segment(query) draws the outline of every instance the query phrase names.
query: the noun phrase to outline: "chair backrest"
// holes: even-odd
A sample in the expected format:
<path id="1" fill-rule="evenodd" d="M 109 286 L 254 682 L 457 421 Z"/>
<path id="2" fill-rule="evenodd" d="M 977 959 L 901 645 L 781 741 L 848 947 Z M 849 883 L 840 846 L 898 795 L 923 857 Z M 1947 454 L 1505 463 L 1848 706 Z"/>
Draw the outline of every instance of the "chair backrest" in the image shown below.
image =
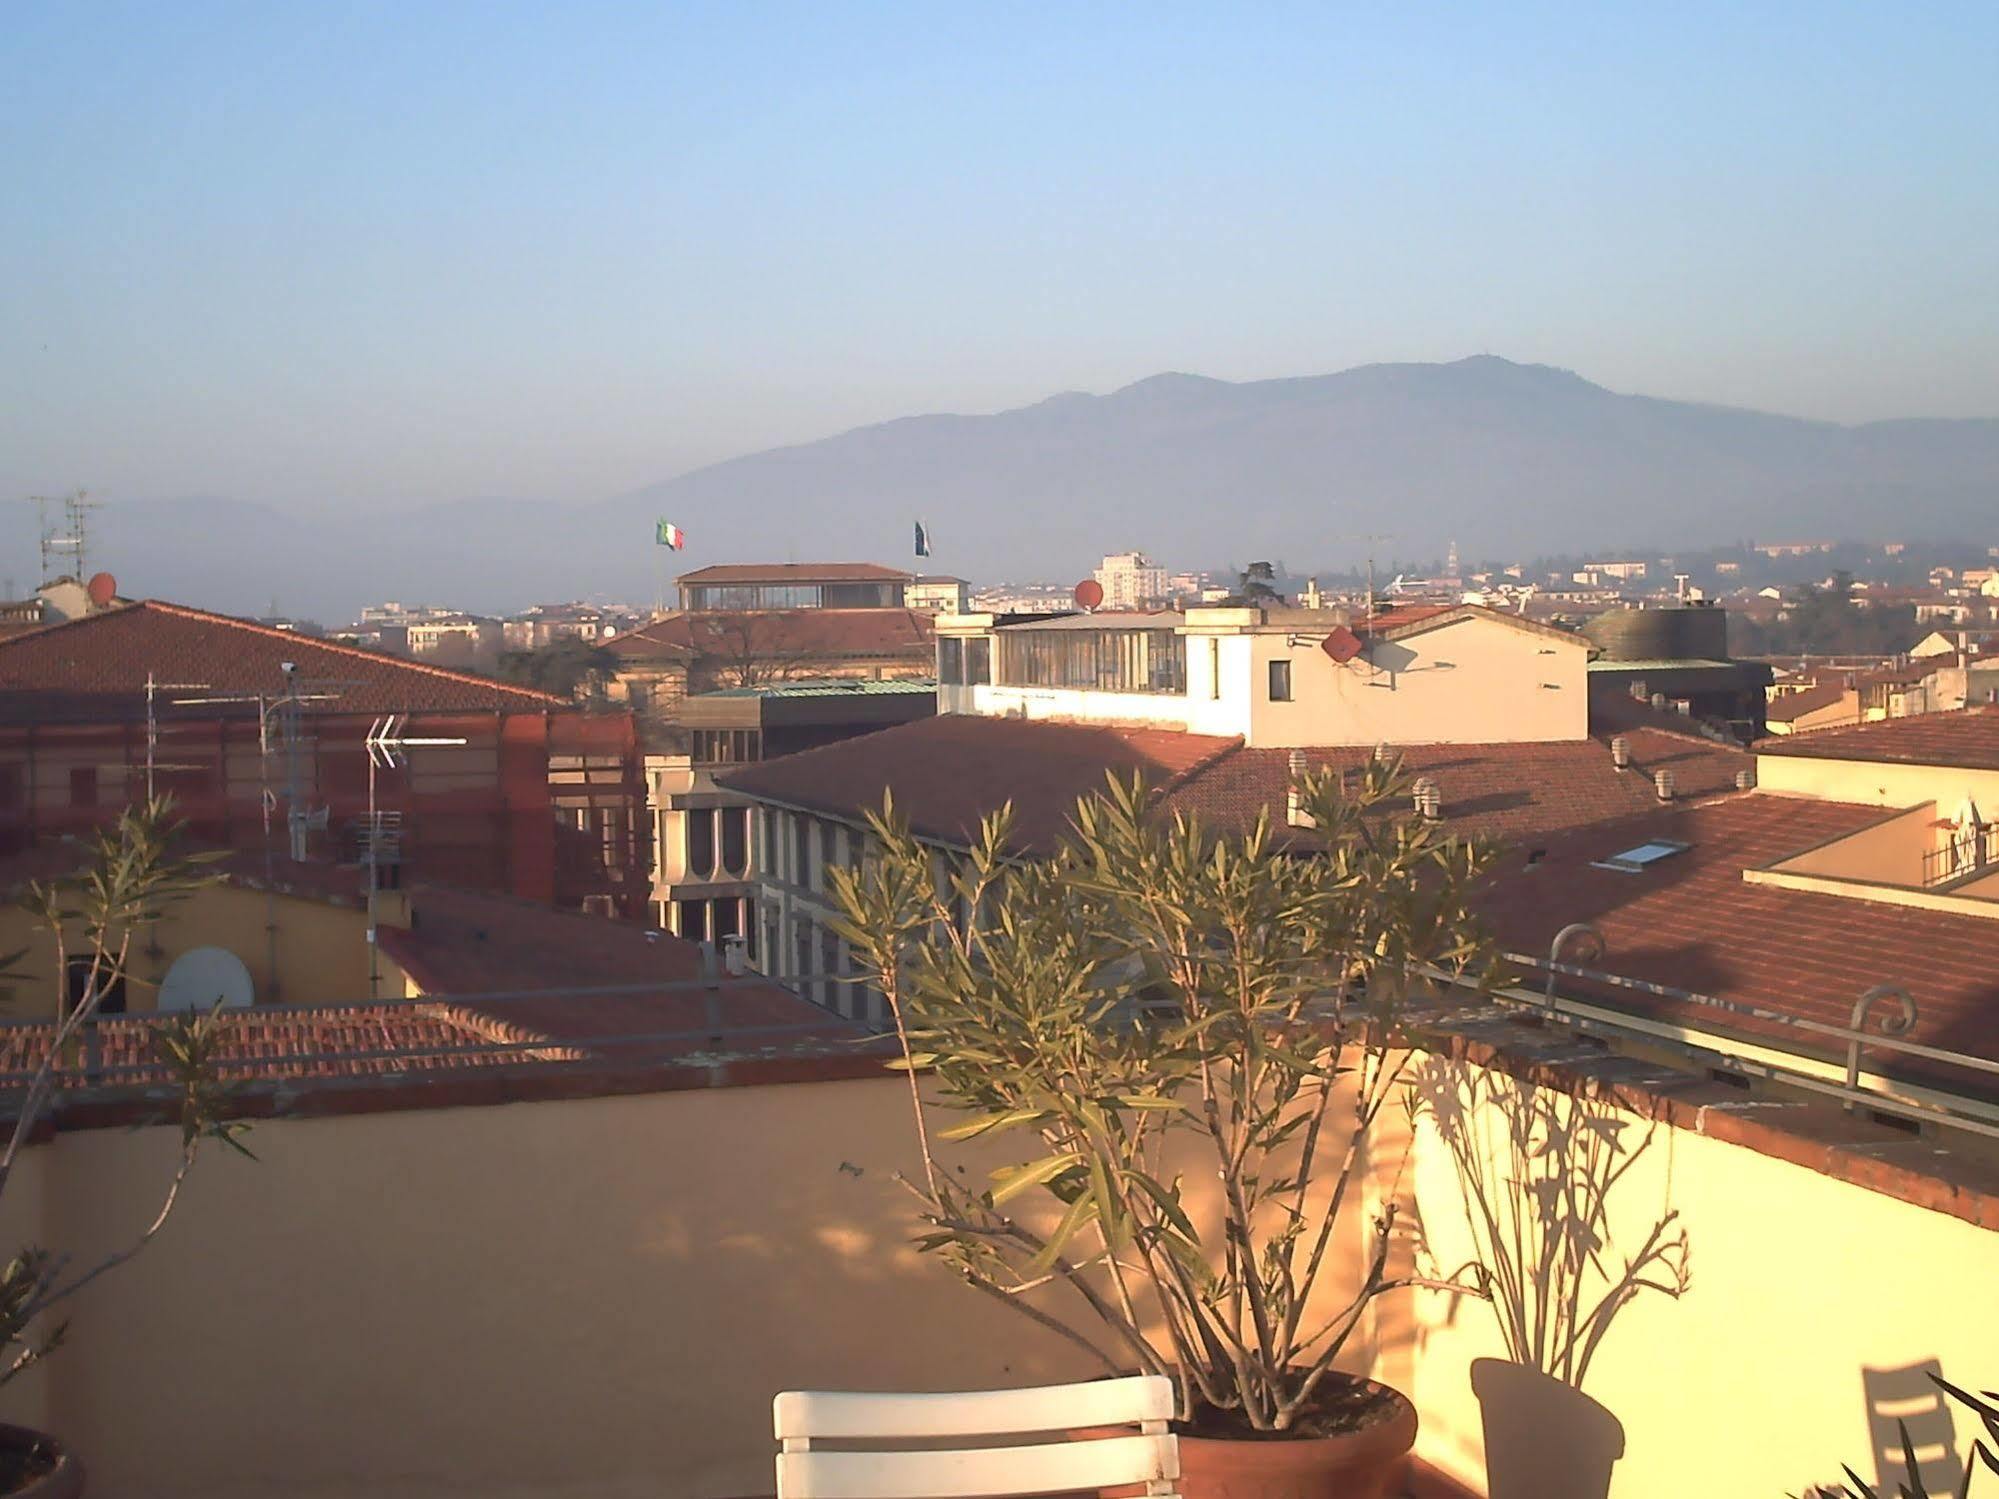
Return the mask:
<path id="1" fill-rule="evenodd" d="M 994 1499 L 1144 1483 L 1148 1495 L 1173 1496 L 1179 1474 L 1177 1443 L 1167 1426 L 1174 1413 L 1173 1383 L 1162 1376 L 1141 1376 L 1020 1390 L 925 1394 L 785 1392 L 774 1399 L 774 1428 L 782 1449 L 777 1459 L 777 1499 Z M 893 1450 L 894 1442 L 1037 1435 L 1111 1426 L 1137 1427 L 1131 1434 L 1084 1440 L 1037 1441 L 1022 1445 Z M 868 1442 L 870 1450 L 814 1450 L 814 1441 Z"/>

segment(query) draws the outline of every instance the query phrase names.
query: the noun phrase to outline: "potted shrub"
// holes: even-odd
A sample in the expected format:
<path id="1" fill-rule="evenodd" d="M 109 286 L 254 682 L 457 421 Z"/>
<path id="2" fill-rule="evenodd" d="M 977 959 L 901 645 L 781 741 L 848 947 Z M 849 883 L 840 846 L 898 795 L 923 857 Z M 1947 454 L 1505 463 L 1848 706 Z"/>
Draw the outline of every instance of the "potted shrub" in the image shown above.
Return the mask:
<path id="1" fill-rule="evenodd" d="M 1294 788 L 1315 832 L 1309 848 L 1279 849 L 1267 818 L 1242 835 L 1220 835 L 1187 818 L 1157 819 L 1140 784 L 1118 782 L 1077 806 L 1072 833 L 1051 858 L 1012 857 L 1005 811 L 986 822 L 967 859 L 946 867 L 897 820 L 891 800 L 873 821 L 874 847 L 857 869 L 829 871 L 862 979 L 880 989 L 894 1017 L 909 1081 L 923 1176 L 909 1181 L 923 1226 L 919 1242 L 968 1282 L 1085 1351 L 1108 1372 L 1166 1373 L 1178 1386 L 1184 1491 L 1188 1496 L 1385 1494 L 1415 1436 L 1415 1411 L 1401 1394 L 1335 1367 L 1375 1296 L 1423 1283 L 1480 1294 L 1481 1284 L 1390 1273 L 1394 1208 L 1356 1224 L 1369 1129 L 1398 1092 L 1409 1058 L 1398 1013 L 1426 974 L 1483 983 L 1489 953 L 1465 900 L 1488 855 L 1409 813 L 1409 787 L 1398 766 L 1378 757 L 1353 775 L 1310 773 Z M 983 1183 L 965 1181 L 939 1151 L 969 1139 L 1011 1147 L 1008 1162 Z"/>
<path id="2" fill-rule="evenodd" d="M 18 1159 L 65 1089 L 86 1080 L 103 998 L 122 982 L 140 982 L 128 969 L 134 938 L 211 878 L 201 868 L 213 855 L 176 856 L 172 847 L 180 830 L 163 798 L 125 812 L 113 827 L 92 835 L 73 876 L 29 883 L 20 900 L 50 939 L 55 989 L 51 1018 L 30 1080 L 5 1098 L 13 1116 L 0 1164 L 0 1193 L 4 1193 Z M 164 1117 L 177 1119 L 181 1132 L 180 1156 L 153 1212 L 124 1247 L 87 1265 L 38 1245 L 23 1246 L 0 1271 L 0 1388 L 20 1376 L 61 1346 L 67 1325 L 61 1311 L 84 1287 L 135 1257 L 164 1227 L 203 1145 L 216 1141 L 241 1151 L 241 1124 L 223 1119 L 224 1094 L 213 1065 L 223 1025 L 218 1011 L 172 1017 L 148 1027 L 160 1081 L 171 1091 Z M 51 1438 L 23 1427 L 0 1424 L 0 1495 L 68 1499 L 83 1492 L 82 1463 Z M 26 955 L 25 948 L 0 959 L 9 969 Z"/>

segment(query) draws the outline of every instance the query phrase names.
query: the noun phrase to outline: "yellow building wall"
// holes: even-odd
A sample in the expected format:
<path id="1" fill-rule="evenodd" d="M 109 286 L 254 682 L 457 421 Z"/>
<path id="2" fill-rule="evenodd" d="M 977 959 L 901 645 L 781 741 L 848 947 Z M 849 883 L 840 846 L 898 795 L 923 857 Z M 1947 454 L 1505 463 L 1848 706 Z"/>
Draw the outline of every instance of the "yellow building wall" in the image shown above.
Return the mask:
<path id="1" fill-rule="evenodd" d="M 256 1003 L 312 1004 L 368 998 L 368 957 L 365 910 L 302 897 L 266 893 L 233 883 L 205 887 L 171 908 L 159 923 L 139 930 L 130 950 L 126 1008 L 134 1013 L 154 1009 L 158 985 L 175 959 L 194 947 L 217 946 L 236 954 L 250 972 Z M 27 949 L 5 984 L 16 996 L 7 1018 L 34 1019 L 53 1015 L 57 988 L 53 941 L 48 931 L 36 929 L 31 914 L 13 905 L 0 906 L 0 952 Z M 73 955 L 82 930 L 73 923 L 69 935 Z"/>
<path id="2" fill-rule="evenodd" d="M 1953 817 L 1966 795 L 1972 796 L 1988 818 L 1999 814 L 1999 771 L 1847 760 L 1763 753 L 1757 757 L 1757 784 L 1760 790 L 1808 796 L 1823 800 L 1906 808 L 1922 802 L 1935 802 L 1941 816 Z"/>
<path id="3" fill-rule="evenodd" d="M 247 1141 L 260 1158 L 204 1161 L 177 1216 L 147 1253 L 91 1289 L 46 1376 L 7 1391 L 0 1413 L 54 1429 L 90 1462 L 92 1499 L 596 1496 L 705 1499 L 770 1491 L 769 1399 L 779 1388 L 942 1389 L 1026 1385 L 1090 1373 L 1075 1351 L 911 1251 L 909 1201 L 893 1174 L 915 1170 L 901 1079 L 871 1079 L 259 1123 Z M 1611 1492 L 1622 1499 L 1793 1493 L 1850 1463 L 1869 1474 L 1860 1369 L 1937 1358 L 1962 1383 L 1999 1385 L 1999 1235 L 1701 1136 L 1657 1129 L 1612 1110 L 1596 1117 L 1637 1161 L 1613 1193 L 1604 1253 L 1628 1256 L 1667 1212 L 1690 1240 L 1692 1285 L 1678 1301 L 1646 1295 L 1611 1324 L 1585 1387 L 1621 1423 L 1626 1449 Z M 125 1240 L 150 1212 L 172 1163 L 174 1136 L 151 1130 L 71 1133 L 30 1151 L 31 1167 L 0 1204 L 0 1244 L 36 1239 L 87 1258 Z M 1501 1351 L 1488 1305 L 1438 1291 L 1399 1291 L 1383 1299 L 1353 1353 L 1417 1400 L 1422 1454 L 1476 1484 L 1484 1447 L 1469 1362 Z M 1390 1198 L 1400 1205 L 1398 1269 L 1450 1271 L 1473 1249 L 1454 1165 L 1430 1119 L 1392 1114 L 1371 1148 L 1373 1196 L 1336 1252 L 1335 1298 L 1351 1284 L 1369 1214 Z M 1487 1102 L 1479 1128 L 1503 1141 L 1507 1107 Z M 1532 1432 L 1544 1445 L 1572 1438 L 1559 1423 Z"/>
<path id="4" fill-rule="evenodd" d="M 1582 1388 L 1621 1426 L 1623 1451 L 1608 1492 L 1618 1499 L 1663 1499 L 1690 1494 L 1779 1496 L 1838 1480 L 1842 1463 L 1875 1480 L 1862 1372 L 1940 1360 L 1945 1376 L 1976 1389 L 1999 1386 L 1999 1235 L 1749 1149 L 1543 1092 L 1558 1132 L 1615 1141 L 1602 1158 L 1627 1173 L 1609 1190 L 1605 1216 L 1578 1229 L 1601 1239 L 1594 1249 L 1619 1274 L 1656 1228 L 1687 1236 L 1689 1280 L 1681 1297 L 1643 1291 L 1610 1318 Z M 1462 1481 L 1485 1482 L 1486 1436 L 1470 1373 L 1474 1359 L 1506 1357 L 1492 1305 L 1437 1293 L 1410 1302 L 1411 1318 L 1381 1359 L 1380 1374 L 1412 1395 L 1422 1416 L 1417 1452 Z M 1421 1237 L 1425 1264 L 1454 1268 L 1479 1252 L 1455 1159 L 1432 1115 L 1419 1118 L 1398 1192 Z M 1480 1073 L 1477 1086 L 1487 1089 L 1474 1129 L 1493 1177 L 1536 1181 L 1548 1163 L 1512 1152 L 1507 1131 L 1537 1095 L 1508 1077 Z M 1551 1391 L 1545 1416 L 1515 1435 L 1532 1445 L 1577 1441 Z M 1530 1267 L 1521 1301 L 1530 1316 L 1551 1306 Z M 1445 1098 L 1464 1097 L 1463 1073 L 1435 1072 Z M 1549 1199 L 1543 1221 L 1559 1223 L 1580 1197 Z M 1524 1264 L 1552 1230 L 1529 1228 Z M 1970 1418 L 1960 1411 L 1954 1424 L 1961 1451 L 1968 1443 Z"/>

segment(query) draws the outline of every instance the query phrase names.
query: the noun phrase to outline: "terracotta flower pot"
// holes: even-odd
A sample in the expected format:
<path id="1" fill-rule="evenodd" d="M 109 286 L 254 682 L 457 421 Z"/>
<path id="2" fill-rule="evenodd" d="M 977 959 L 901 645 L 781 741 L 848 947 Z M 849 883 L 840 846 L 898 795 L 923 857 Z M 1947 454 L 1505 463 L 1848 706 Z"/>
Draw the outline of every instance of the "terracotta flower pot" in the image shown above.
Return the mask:
<path id="1" fill-rule="evenodd" d="M 0 1499 L 78 1499 L 85 1487 L 83 1467 L 80 1461 L 49 1436 L 29 1428 L 0 1423 L 0 1472 L 10 1471 L 26 1459 L 37 1455 L 51 1464 L 21 1486 L 0 1491 Z"/>
<path id="2" fill-rule="evenodd" d="M 1181 1434 L 1178 1439 L 1181 1475 L 1177 1489 L 1183 1499 L 1387 1499 L 1396 1492 L 1404 1471 L 1403 1459 L 1414 1444 L 1418 1423 L 1414 1406 L 1397 1390 L 1368 1381 L 1392 1403 L 1386 1415 L 1359 1430 L 1325 1437 L 1236 1439 Z M 1105 1429 L 1076 1435 L 1104 1436 L 1122 1433 Z M 1106 1496 L 1127 1493 L 1143 1494 L 1143 1489 L 1106 1491 Z"/>

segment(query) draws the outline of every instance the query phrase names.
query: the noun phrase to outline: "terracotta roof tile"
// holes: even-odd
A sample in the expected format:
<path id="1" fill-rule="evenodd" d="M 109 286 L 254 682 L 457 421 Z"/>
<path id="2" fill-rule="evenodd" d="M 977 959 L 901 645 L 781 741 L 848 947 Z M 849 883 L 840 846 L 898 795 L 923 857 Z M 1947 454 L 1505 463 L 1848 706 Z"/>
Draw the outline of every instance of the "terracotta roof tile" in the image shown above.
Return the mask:
<path id="1" fill-rule="evenodd" d="M 333 711 L 362 714 L 413 711 L 539 710 L 567 705 L 561 699 L 498 681 L 268 627 L 233 617 L 148 599 L 0 641 L 0 722 L 91 722 L 143 717 L 147 674 L 162 682 L 202 683 L 213 693 L 274 693 L 283 684 L 282 662 L 294 662 L 301 678 L 341 683 Z"/>
<path id="2" fill-rule="evenodd" d="M 1979 706 L 1831 729 L 1759 743 L 1757 752 L 1771 755 L 1955 767 L 1969 769 L 1999 769 L 1999 707 Z"/>
<path id="3" fill-rule="evenodd" d="M 1671 770 L 1677 796 L 1691 798 L 1732 790 L 1736 774 L 1753 764 L 1747 752 L 1695 736 L 1638 729 L 1625 734 L 1632 747 L 1632 768 L 1618 772 L 1605 745 L 1595 740 L 1471 745 L 1417 745 L 1396 747 L 1407 771 L 1438 783 L 1446 826 L 1463 835 L 1511 840 L 1542 837 L 1574 827 L 1628 815 L 1658 806 L 1653 772 Z M 1244 749 L 1191 776 L 1166 799 L 1165 808 L 1196 813 L 1213 826 L 1246 827 L 1262 809 L 1282 828 L 1289 777 L 1288 749 Z M 1373 753 L 1368 747 L 1341 747 L 1305 750 L 1309 766 L 1361 767 Z"/>
<path id="4" fill-rule="evenodd" d="M 1045 849 L 1067 828 L 1077 798 L 1102 789 L 1107 773 L 1141 771 L 1162 794 L 1161 810 L 1193 812 L 1215 827 L 1245 828 L 1265 809 L 1282 826 L 1290 750 L 1244 748 L 1239 739 L 1073 722 L 948 715 L 747 768 L 726 778 L 731 787 L 778 802 L 858 820 L 879 807 L 886 788 L 917 832 L 946 841 L 966 841 L 982 817 L 1011 800 L 1023 847 Z M 1468 834 L 1526 838 L 1657 806 L 1652 772 L 1671 769 L 1681 797 L 1701 796 L 1733 788 L 1736 774 L 1754 763 L 1745 751 L 1694 736 L 1639 729 L 1630 734 L 1635 764 L 1619 773 L 1604 745 L 1594 740 L 1540 744 L 1426 745 L 1400 747 L 1408 769 L 1438 781 L 1450 824 Z M 1367 747 L 1306 750 L 1308 764 L 1357 767 L 1373 752 Z"/>
<path id="5" fill-rule="evenodd" d="M 1107 774 L 1141 772 L 1153 786 L 1163 786 L 1239 749 L 1240 739 L 1189 734 L 1174 730 L 953 715 L 927 719 L 745 768 L 723 779 L 732 788 L 788 805 L 859 820 L 881 806 L 884 792 L 893 788 L 896 805 L 919 835 L 960 844 L 972 838 L 982 818 L 1012 802 L 1017 845 L 1034 851 L 1050 847 L 1068 826 L 1077 799 L 1104 788 Z"/>
<path id="6" fill-rule="evenodd" d="M 609 1036 L 701 1031 L 709 1024 L 707 997 L 700 991 L 674 987 L 654 993 L 561 997 L 480 1003 L 478 995 L 548 988 L 606 988 L 648 984 L 679 985 L 702 977 L 700 947 L 666 932 L 604 918 L 578 915 L 507 897 L 440 887 L 419 887 L 410 894 L 416 921 L 408 928 L 382 928 L 381 948 L 429 997 L 458 999 L 457 1013 L 520 1032 L 507 1039 L 542 1037 L 575 1044 Z M 721 1016 L 726 1028 L 783 1027 L 784 1034 L 756 1038 L 755 1044 L 790 1044 L 811 1035 L 852 1037 L 860 1033 L 851 1023 L 767 981 L 734 982 L 720 991 Z M 675 1054 L 708 1048 L 702 1038 L 644 1045 L 644 1055 Z M 632 1047 L 612 1047 L 612 1058 L 628 1058 Z"/>
<path id="7" fill-rule="evenodd" d="M 1853 689 L 1842 679 L 1825 683 L 1794 693 L 1785 694 L 1771 701 L 1766 708 L 1766 722 L 1792 722 L 1811 713 L 1838 705 Z"/>
<path id="8" fill-rule="evenodd" d="M 1593 826 L 1554 840 L 1530 866 L 1522 850 L 1506 856 L 1480 901 L 1504 945 L 1534 958 L 1545 954 L 1557 931 L 1572 922 L 1591 922 L 1606 938 L 1607 953 L 1582 967 L 1844 1026 L 1862 992 L 1879 983 L 1905 984 L 1917 1005 L 1918 1023 L 1909 1039 L 1999 1060 L 1999 920 L 1746 882 L 1742 874 L 1880 821 L 1883 809 L 1758 792 Z M 1710 1028 L 1729 1027 L 1833 1056 L 1839 1043 L 1633 991 L 1564 980 L 1564 987 L 1628 1010 Z M 1690 848 L 1635 874 L 1596 867 L 1599 860 L 1653 838 L 1686 842 Z M 1945 1070 L 1953 1085 L 1999 1094 L 1993 1077 Z M 1896 1070 L 1889 1053 L 1875 1052 L 1867 1063 L 1878 1070 Z"/>

